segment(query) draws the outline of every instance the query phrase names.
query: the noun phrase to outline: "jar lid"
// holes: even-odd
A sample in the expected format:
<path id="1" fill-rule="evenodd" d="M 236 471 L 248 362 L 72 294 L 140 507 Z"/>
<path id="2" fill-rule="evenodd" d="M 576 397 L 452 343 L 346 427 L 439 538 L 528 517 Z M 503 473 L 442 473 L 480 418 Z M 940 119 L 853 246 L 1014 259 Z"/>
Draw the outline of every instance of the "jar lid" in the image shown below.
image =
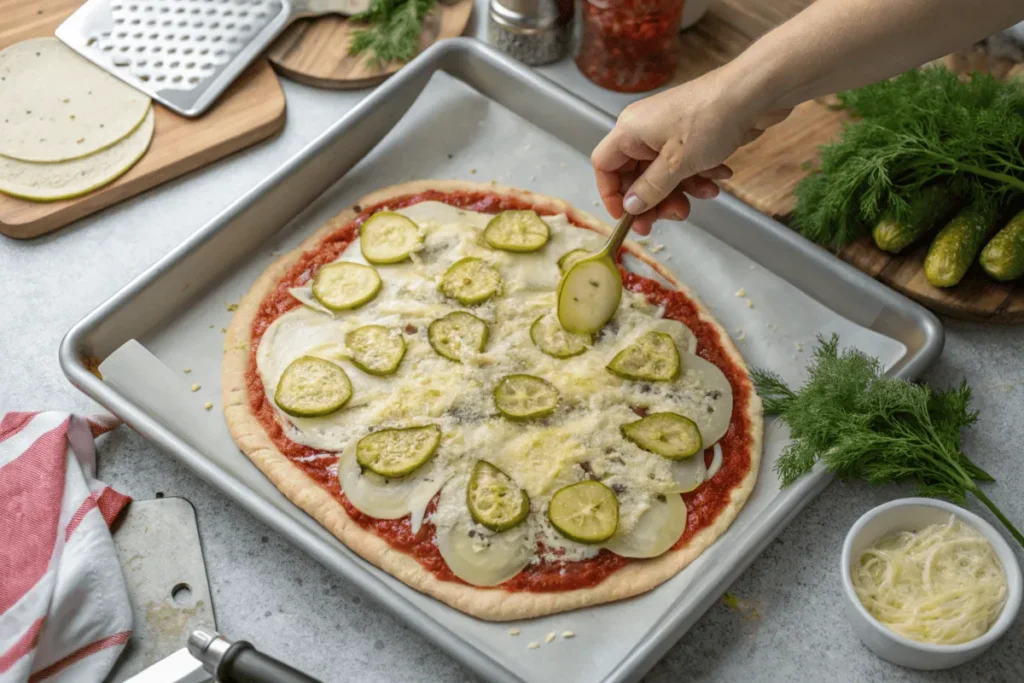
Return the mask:
<path id="1" fill-rule="evenodd" d="M 555 0 L 490 0 L 489 7 L 491 17 L 498 23 L 513 30 L 527 31 L 552 28 L 558 20 L 558 11 Z"/>

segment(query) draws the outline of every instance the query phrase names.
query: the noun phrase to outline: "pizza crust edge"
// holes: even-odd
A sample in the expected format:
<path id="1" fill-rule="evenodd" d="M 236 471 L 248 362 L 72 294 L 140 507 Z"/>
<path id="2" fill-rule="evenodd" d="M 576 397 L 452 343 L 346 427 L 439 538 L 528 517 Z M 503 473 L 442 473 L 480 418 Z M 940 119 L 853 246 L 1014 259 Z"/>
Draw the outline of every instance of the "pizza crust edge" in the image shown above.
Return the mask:
<path id="1" fill-rule="evenodd" d="M 222 394 L 226 423 L 237 445 L 263 473 L 292 502 L 306 512 L 361 557 L 415 589 L 472 616 L 494 622 L 537 617 L 623 599 L 651 590 L 680 572 L 727 530 L 748 498 L 757 479 L 762 449 L 763 425 L 761 400 L 752 389 L 748 409 L 751 470 L 731 492 L 729 503 L 710 526 L 697 533 L 685 547 L 648 560 L 634 560 L 593 587 L 557 592 L 509 592 L 440 580 L 409 555 L 394 549 L 383 539 L 355 523 L 337 501 L 278 450 L 250 409 L 246 374 L 248 368 L 252 325 L 262 301 L 304 252 L 317 246 L 325 236 L 346 225 L 359 214 L 351 206 L 329 220 L 298 246 L 269 265 L 241 301 L 227 332 L 222 370 Z M 572 216 L 605 235 L 611 230 L 596 218 L 558 199 L 502 185 L 448 180 L 426 180 L 400 184 L 380 189 L 358 200 L 355 206 L 371 206 L 395 197 L 432 190 L 444 192 L 479 191 L 518 197 Z M 748 369 L 728 334 L 701 303 L 671 272 L 632 243 L 625 246 L 696 303 L 699 317 L 718 332 L 727 355 L 742 368 Z"/>

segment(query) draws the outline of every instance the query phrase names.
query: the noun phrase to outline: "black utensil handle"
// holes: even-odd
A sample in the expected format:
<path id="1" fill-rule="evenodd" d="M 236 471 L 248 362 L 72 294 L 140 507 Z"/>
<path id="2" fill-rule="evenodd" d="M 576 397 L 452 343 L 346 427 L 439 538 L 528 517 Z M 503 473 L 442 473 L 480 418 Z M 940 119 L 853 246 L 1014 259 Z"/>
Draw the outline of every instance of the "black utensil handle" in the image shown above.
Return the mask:
<path id="1" fill-rule="evenodd" d="M 321 682 L 273 658 L 258 652 L 248 641 L 237 641 L 228 648 L 216 669 L 215 676 L 216 680 L 222 683 L 321 683 Z"/>

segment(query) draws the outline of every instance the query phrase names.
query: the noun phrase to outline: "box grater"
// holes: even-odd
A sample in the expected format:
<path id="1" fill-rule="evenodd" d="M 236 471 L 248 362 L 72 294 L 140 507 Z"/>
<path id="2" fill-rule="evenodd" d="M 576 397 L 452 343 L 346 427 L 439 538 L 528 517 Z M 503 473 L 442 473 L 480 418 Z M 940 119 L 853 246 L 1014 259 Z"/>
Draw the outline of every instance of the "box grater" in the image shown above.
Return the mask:
<path id="1" fill-rule="evenodd" d="M 100 67 L 178 113 L 191 117 L 201 115 L 294 19 L 333 13 L 349 15 L 367 10 L 370 0 L 88 0 L 57 28 L 56 36 L 71 48 Z"/>

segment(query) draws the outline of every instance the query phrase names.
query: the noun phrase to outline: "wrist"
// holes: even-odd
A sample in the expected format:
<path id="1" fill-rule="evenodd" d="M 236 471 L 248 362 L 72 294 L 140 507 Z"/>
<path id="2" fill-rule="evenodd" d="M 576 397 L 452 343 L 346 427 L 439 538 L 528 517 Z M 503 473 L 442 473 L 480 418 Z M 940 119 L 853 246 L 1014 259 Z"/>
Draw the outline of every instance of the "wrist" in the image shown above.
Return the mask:
<path id="1" fill-rule="evenodd" d="M 767 47 L 762 38 L 719 70 L 722 74 L 724 91 L 733 99 L 733 104 L 756 115 L 768 111 L 793 106 L 792 98 L 795 88 L 793 74 L 788 72 L 778 57 L 780 53 Z"/>

